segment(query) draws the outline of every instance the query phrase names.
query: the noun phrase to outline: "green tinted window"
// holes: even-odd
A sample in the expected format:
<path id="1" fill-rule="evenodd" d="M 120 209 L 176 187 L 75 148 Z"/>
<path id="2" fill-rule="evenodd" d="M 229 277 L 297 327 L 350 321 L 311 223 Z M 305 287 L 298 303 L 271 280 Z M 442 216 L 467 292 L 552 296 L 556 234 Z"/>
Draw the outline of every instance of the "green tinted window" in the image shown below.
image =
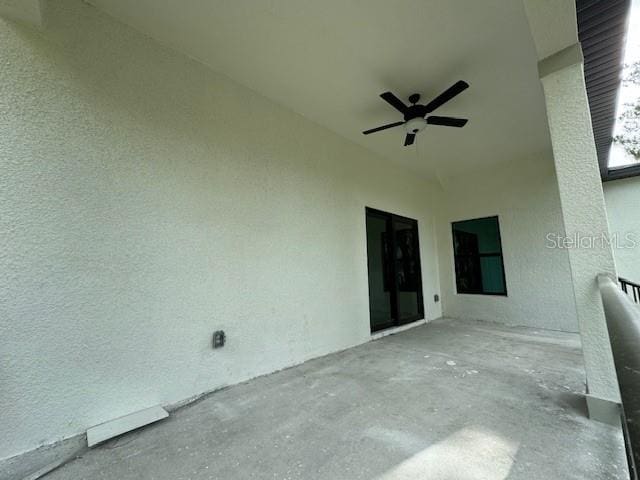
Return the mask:
<path id="1" fill-rule="evenodd" d="M 452 230 L 457 292 L 473 294 L 502 295 L 507 295 L 501 240 L 498 217 L 483 218 L 456 222 L 452 223 Z"/>

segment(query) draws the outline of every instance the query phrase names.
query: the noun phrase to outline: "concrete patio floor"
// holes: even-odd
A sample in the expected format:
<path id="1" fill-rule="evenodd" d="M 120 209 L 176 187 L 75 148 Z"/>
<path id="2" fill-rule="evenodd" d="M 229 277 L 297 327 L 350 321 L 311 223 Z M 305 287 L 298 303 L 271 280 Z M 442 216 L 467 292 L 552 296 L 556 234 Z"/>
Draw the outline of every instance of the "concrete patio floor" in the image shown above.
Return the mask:
<path id="1" fill-rule="evenodd" d="M 108 442 L 47 475 L 47 480 L 80 479 L 330 479 L 435 479 L 439 480 L 496 479 L 628 479 L 622 438 L 617 429 L 585 418 L 584 373 L 578 336 L 550 331 L 506 327 L 487 323 L 440 320 L 217 392 L 172 414 L 167 420 Z"/>

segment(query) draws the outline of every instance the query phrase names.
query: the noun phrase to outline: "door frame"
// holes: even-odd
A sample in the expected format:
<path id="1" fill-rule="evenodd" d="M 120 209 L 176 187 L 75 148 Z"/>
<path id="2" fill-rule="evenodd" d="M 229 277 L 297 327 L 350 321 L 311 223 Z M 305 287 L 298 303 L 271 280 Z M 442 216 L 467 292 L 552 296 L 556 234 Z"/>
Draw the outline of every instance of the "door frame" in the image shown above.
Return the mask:
<path id="1" fill-rule="evenodd" d="M 390 237 L 390 249 L 392 258 L 388 267 L 390 271 L 389 276 L 391 277 L 392 285 L 390 289 L 390 308 L 392 315 L 389 322 L 379 326 L 374 330 L 371 324 L 371 293 L 369 290 L 369 302 L 370 324 L 371 333 L 376 333 L 386 329 L 402 326 L 425 318 L 425 314 L 423 294 L 422 268 L 420 251 L 419 232 L 419 225 L 417 220 L 407 217 L 402 216 L 369 207 L 365 207 L 365 228 L 366 230 L 367 219 L 370 215 L 387 221 L 387 228 L 392 234 Z M 416 259 L 419 270 L 417 292 L 417 301 L 418 313 L 410 317 L 400 318 L 398 295 L 398 288 L 396 280 L 397 276 L 397 271 L 395 258 L 396 246 L 395 226 L 396 222 L 401 222 L 411 224 L 415 229 L 416 235 L 415 239 L 416 255 Z M 367 246 L 367 275 L 370 276 L 369 267 L 369 252 Z"/>

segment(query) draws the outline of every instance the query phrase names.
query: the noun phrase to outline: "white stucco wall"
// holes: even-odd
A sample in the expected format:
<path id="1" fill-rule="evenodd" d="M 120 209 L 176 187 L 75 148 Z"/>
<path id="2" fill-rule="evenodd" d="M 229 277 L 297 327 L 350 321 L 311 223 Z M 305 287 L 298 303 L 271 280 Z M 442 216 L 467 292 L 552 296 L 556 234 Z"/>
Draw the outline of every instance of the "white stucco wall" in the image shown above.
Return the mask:
<path id="1" fill-rule="evenodd" d="M 62 0 L 50 3 L 46 28 L 40 32 L 0 19 L 0 230 L 3 234 L 0 255 L 0 459 L 82 432 L 88 427 L 154 404 L 164 405 L 369 340 L 369 323 L 365 228 L 365 205 L 419 220 L 425 308 L 429 320 L 442 314 L 431 298 L 438 290 L 433 187 L 324 129 L 181 56 L 75 0 Z M 223 328 L 229 343 L 221 350 L 211 350 L 211 332 Z"/>
<path id="2" fill-rule="evenodd" d="M 564 230 L 557 184 L 551 159 L 542 157 L 531 161 L 505 164 L 502 168 L 483 173 L 475 173 L 451 179 L 445 183 L 444 202 L 439 216 L 438 241 L 440 256 L 440 273 L 444 315 L 459 318 L 467 318 L 501 322 L 509 324 L 576 332 L 578 327 L 567 250 L 548 249 L 547 233 L 563 235 Z M 495 215 L 499 217 L 506 281 L 508 296 L 458 294 L 456 290 L 451 228 L 451 222 Z"/>
<path id="3" fill-rule="evenodd" d="M 617 248 L 613 249 L 619 276 L 640 284 L 640 176 L 627 179 L 611 181 L 603 184 L 608 219 L 611 233 L 618 238 Z"/>

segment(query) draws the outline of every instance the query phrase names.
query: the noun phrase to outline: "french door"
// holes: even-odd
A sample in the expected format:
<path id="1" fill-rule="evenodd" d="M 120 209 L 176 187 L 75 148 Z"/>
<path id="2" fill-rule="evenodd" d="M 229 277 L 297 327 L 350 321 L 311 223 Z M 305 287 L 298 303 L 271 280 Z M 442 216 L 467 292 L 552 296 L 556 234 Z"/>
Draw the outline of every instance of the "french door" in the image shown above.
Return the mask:
<path id="1" fill-rule="evenodd" d="M 409 323 L 424 318 L 424 313 L 419 248 L 418 225 L 416 220 L 369 208 L 366 208 L 366 221 L 370 314 L 371 332 Z"/>

